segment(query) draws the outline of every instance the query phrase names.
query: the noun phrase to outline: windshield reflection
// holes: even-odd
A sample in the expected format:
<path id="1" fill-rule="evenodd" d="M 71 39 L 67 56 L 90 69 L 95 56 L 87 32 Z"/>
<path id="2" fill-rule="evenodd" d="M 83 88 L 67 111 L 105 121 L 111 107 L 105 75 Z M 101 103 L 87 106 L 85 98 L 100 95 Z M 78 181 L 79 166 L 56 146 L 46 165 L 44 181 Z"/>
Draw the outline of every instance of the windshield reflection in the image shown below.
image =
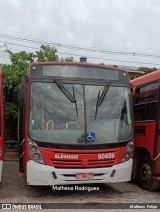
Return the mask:
<path id="1" fill-rule="evenodd" d="M 117 87 L 110 85 L 103 86 L 99 85 L 87 85 L 60 83 L 58 87 L 56 83 L 33 82 L 31 86 L 30 121 L 29 126 L 29 131 L 30 137 L 34 140 L 46 142 L 70 144 L 87 143 L 99 144 L 104 143 L 112 143 L 125 141 L 131 137 L 131 130 L 132 132 L 131 123 L 132 125 L 130 106 L 130 90 L 125 87 Z M 92 135 L 93 139 L 89 139 Z M 96 118 L 94 117 L 96 112 Z M 88 140 L 88 136 L 90 136 Z"/>

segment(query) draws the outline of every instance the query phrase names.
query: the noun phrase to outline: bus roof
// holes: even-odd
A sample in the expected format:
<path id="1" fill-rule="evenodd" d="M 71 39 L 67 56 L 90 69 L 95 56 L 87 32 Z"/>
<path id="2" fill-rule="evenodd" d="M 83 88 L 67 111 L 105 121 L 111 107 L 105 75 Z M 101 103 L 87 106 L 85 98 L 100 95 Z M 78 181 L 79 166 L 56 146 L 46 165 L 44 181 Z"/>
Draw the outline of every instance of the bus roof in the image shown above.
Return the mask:
<path id="1" fill-rule="evenodd" d="M 160 80 L 160 70 L 156 70 L 158 71 L 155 71 L 151 73 L 144 75 L 132 80 L 131 81 L 132 86 L 135 87 L 140 85 L 147 84 L 147 83 L 155 81 Z"/>

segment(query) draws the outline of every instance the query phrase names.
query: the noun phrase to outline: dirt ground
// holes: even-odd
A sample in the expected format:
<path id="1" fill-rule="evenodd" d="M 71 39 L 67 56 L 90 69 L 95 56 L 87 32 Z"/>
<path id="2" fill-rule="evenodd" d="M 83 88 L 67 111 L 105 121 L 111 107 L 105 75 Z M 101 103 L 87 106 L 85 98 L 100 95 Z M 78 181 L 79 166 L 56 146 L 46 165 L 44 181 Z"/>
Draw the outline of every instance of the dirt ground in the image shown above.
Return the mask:
<path id="1" fill-rule="evenodd" d="M 89 208 L 93 203 L 95 203 L 94 207 L 96 208 L 89 211 L 107 211 L 101 207 L 105 203 L 111 203 L 115 204 L 124 203 L 134 204 L 134 206 L 138 204 L 151 204 L 149 203 L 155 204 L 160 203 L 160 191 L 154 192 L 148 192 L 143 190 L 135 183 L 128 182 L 128 183 L 101 184 L 80 185 L 83 186 L 95 188 L 99 188 L 93 191 L 84 190 L 78 190 L 78 191 L 74 189 L 70 191 L 58 190 L 52 190 L 51 187 L 44 187 L 40 186 L 36 187 L 27 185 L 26 180 L 24 176 L 18 172 L 18 155 L 17 151 L 13 150 L 6 150 L 5 153 L 4 169 L 3 170 L 2 182 L 0 186 L 0 203 L 20 203 L 18 204 L 27 203 L 32 203 L 36 204 L 40 203 L 60 203 L 62 207 L 62 205 L 66 203 L 66 211 L 79 211 L 81 207 L 84 208 L 87 203 Z M 71 209 L 74 203 L 79 203 L 73 210 Z M 58 210 L 56 208 L 48 211 L 65 211 L 63 210 Z M 109 211 L 125 211 L 121 210 L 115 209 Z M 139 211 L 139 209 L 130 209 L 129 211 L 133 210 L 135 211 Z M 153 209 L 147 209 L 142 211 L 148 211 Z M 85 209 L 82 211 L 88 211 L 90 210 Z M 128 212 L 128 209 L 124 210 Z M 102 210 L 98 210 L 101 208 Z"/>

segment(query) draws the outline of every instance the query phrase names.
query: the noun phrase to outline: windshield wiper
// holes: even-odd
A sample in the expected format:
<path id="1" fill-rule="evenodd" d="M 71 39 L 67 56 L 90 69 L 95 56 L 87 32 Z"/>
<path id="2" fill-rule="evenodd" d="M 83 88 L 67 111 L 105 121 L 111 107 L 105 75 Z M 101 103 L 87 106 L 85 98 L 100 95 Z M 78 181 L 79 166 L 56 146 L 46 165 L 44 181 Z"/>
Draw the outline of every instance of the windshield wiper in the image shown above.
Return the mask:
<path id="1" fill-rule="evenodd" d="M 77 105 L 76 101 L 75 94 L 73 86 L 72 85 L 73 95 L 62 85 L 64 84 L 61 84 L 58 80 L 54 80 L 54 81 L 57 86 L 63 93 L 70 101 L 70 102 L 75 104 L 76 112 L 78 118 L 78 112 Z"/>
<path id="2" fill-rule="evenodd" d="M 75 94 L 73 86 L 72 85 L 73 94 L 74 100 L 75 98 L 74 104 L 75 102 L 75 107 L 77 116 L 78 118 L 78 110 L 76 101 Z"/>
<path id="3" fill-rule="evenodd" d="M 106 95 L 108 92 L 110 85 L 111 84 L 107 84 L 104 88 L 100 96 L 101 89 L 100 91 L 99 89 L 97 100 L 96 106 L 95 117 L 94 119 L 96 119 L 98 111 L 98 106 L 99 108 L 102 104 L 106 96 Z"/>

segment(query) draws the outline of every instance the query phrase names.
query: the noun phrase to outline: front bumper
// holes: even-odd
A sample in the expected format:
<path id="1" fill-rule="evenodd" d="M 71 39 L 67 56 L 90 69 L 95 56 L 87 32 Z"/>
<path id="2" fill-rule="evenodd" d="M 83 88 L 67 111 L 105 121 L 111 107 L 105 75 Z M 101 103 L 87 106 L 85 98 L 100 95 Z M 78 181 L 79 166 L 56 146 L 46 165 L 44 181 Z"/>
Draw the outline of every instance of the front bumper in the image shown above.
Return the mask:
<path id="1" fill-rule="evenodd" d="M 48 186 L 61 185 L 78 184 L 99 183 L 106 183 L 123 182 L 130 181 L 131 179 L 132 168 L 133 160 L 131 159 L 126 162 L 110 167 L 103 168 L 75 169 L 62 169 L 58 168 L 58 169 L 51 166 L 39 164 L 31 160 L 27 162 L 27 181 L 28 185 L 41 185 Z M 94 173 L 94 178 L 90 179 L 77 179 L 76 177 L 76 173 Z"/>

